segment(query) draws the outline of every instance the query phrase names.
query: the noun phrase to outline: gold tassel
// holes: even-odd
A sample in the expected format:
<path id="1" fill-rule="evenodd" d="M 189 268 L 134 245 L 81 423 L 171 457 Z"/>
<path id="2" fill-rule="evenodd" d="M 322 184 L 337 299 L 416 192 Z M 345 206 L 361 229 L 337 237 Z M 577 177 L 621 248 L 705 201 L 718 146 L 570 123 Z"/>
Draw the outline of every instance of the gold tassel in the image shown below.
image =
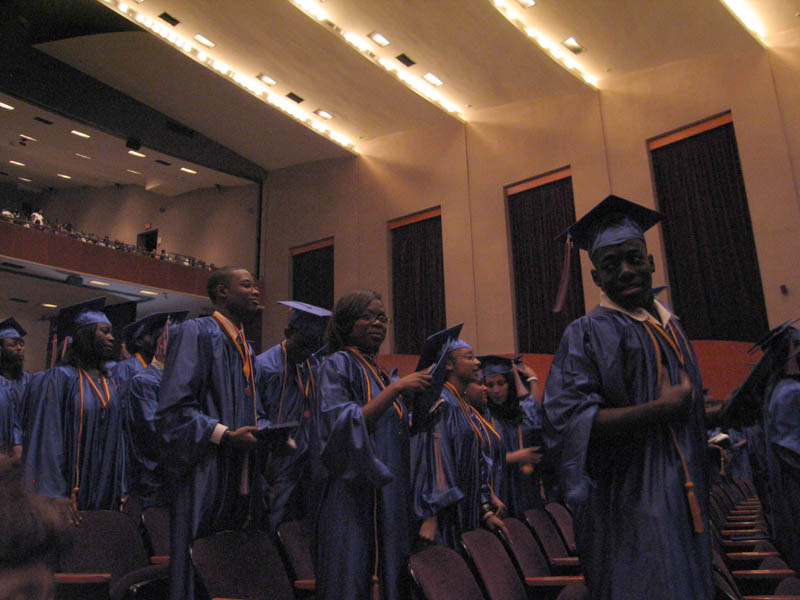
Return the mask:
<path id="1" fill-rule="evenodd" d="M 79 491 L 79 486 L 75 486 L 72 491 L 71 498 L 73 508 L 76 513 L 78 512 L 77 495 Z"/>
<path id="2" fill-rule="evenodd" d="M 704 526 L 701 514 L 699 503 L 694 492 L 694 483 L 689 479 L 685 484 L 687 495 L 687 497 L 691 513 L 695 532 L 700 533 L 704 532 Z"/>
<path id="3" fill-rule="evenodd" d="M 373 593 L 372 594 L 373 600 L 380 600 L 380 591 L 379 580 L 377 576 L 373 574 L 372 581 L 372 589 Z"/>

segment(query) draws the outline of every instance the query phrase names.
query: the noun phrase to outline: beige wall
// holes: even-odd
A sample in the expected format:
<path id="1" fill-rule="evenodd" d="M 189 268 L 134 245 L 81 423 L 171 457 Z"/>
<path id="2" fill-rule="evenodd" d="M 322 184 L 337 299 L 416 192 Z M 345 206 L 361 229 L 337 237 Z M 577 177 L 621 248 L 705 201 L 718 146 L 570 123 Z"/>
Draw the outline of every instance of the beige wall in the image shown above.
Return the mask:
<path id="1" fill-rule="evenodd" d="M 104 188 L 84 188 L 54 191 L 44 196 L 44 214 L 48 220 L 72 224 L 77 229 L 135 245 L 137 234 L 143 232 L 147 223 L 158 229 L 162 247 L 168 252 L 187 255 L 218 265 L 238 265 L 254 271 L 256 267 L 259 193 L 259 185 L 252 185 L 214 189 L 202 189 L 171 197 L 155 194 L 137 186 L 128 186 Z"/>
<path id="2" fill-rule="evenodd" d="M 732 112 L 750 207 L 770 323 L 774 325 L 800 313 L 800 262 L 786 259 L 800 251 L 800 216 L 796 180 L 800 180 L 800 116 L 794 108 L 800 103 L 800 52 L 792 48 L 780 52 L 760 50 L 748 54 L 711 56 L 604 81 L 600 90 L 564 97 L 533 100 L 484 110 L 467 124 L 454 121 L 450 126 L 408 132 L 362 144 L 360 158 L 305 165 L 271 173 L 266 185 L 264 212 L 264 265 L 268 304 L 286 296 L 290 289 L 289 247 L 334 235 L 336 296 L 361 286 L 384 292 L 391 312 L 388 220 L 434 206 L 442 206 L 447 323 L 465 321 L 464 335 L 482 352 L 510 352 L 515 350 L 511 271 L 503 186 L 571 165 L 577 216 L 583 215 L 610 191 L 646 205 L 656 205 L 646 140 L 728 110 Z M 263 341 L 268 345 L 279 340 L 286 314 L 267 307 Z M 656 283 L 667 283 L 659 228 L 646 237 L 657 262 Z M 590 279 L 588 258 L 582 260 L 587 308 L 595 304 L 600 294 Z M 778 291 L 783 282 L 790 288 L 788 297 Z"/>

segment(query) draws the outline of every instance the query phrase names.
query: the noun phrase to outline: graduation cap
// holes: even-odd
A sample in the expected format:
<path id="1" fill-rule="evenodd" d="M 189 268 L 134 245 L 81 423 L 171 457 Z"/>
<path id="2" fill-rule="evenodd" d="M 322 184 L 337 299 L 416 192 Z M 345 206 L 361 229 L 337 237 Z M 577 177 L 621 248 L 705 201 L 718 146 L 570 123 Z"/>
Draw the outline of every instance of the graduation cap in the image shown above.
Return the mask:
<path id="1" fill-rule="evenodd" d="M 415 371 L 418 371 L 437 363 L 440 357 L 455 348 L 451 347 L 458 339 L 463 326 L 463 322 L 434 333 L 426 339 L 420 352 L 420 357 Z M 443 352 L 446 348 L 448 352 Z"/>
<path id="2" fill-rule="evenodd" d="M 56 317 L 56 326 L 58 338 L 62 339 L 68 336 L 73 336 L 77 330 L 87 325 L 99 323 L 105 324 L 111 326 L 111 323 L 106 315 L 102 312 L 105 304 L 105 297 L 100 297 L 94 299 L 75 304 L 62 308 Z"/>
<path id="3" fill-rule="evenodd" d="M 782 371 L 788 359 L 800 352 L 800 331 L 791 326 L 800 319 L 792 319 L 784 322 L 772 330 L 754 345 L 748 352 L 752 352 L 759 347 L 763 350 L 763 354 L 743 383 L 735 390 L 722 408 L 720 415 L 725 426 L 745 426 L 753 424 L 760 418 L 767 386 L 774 375 Z"/>
<path id="4" fill-rule="evenodd" d="M 189 311 L 175 311 L 173 312 L 160 312 L 151 314 L 128 325 L 124 329 L 124 342 L 128 348 L 132 348 L 136 339 L 144 335 L 152 335 L 164 327 L 168 319 L 175 323 L 180 323 L 185 319 Z"/>
<path id="5" fill-rule="evenodd" d="M 663 215 L 658 212 L 634 203 L 615 195 L 609 195 L 558 237 L 569 235 L 580 249 L 588 251 L 590 256 L 599 248 L 622 243 L 632 239 L 644 239 L 644 232 L 652 227 L 663 219 Z"/>
<path id="6" fill-rule="evenodd" d="M 605 198 L 585 215 L 560 234 L 556 239 L 566 239 L 566 246 L 558 293 L 553 312 L 559 312 L 563 308 L 569 280 L 571 254 L 570 243 L 574 242 L 579 248 L 588 252 L 590 257 L 600 248 L 623 243 L 632 239 L 645 240 L 644 233 L 663 219 L 663 214 L 612 194 Z"/>
<path id="7" fill-rule="evenodd" d="M 481 368 L 484 377 L 487 377 L 512 373 L 515 367 L 521 361 L 521 355 L 511 358 L 495 355 L 483 355 L 477 357 L 481 363 Z"/>
<path id="8" fill-rule="evenodd" d="M 320 336 L 323 334 L 329 318 L 332 314 L 332 311 L 302 302 L 287 300 L 277 302 L 292 309 L 289 320 L 289 326 L 315 336 Z"/>
<path id="9" fill-rule="evenodd" d="M 0 322 L 0 339 L 19 339 L 25 336 L 27 331 L 12 317 Z"/>

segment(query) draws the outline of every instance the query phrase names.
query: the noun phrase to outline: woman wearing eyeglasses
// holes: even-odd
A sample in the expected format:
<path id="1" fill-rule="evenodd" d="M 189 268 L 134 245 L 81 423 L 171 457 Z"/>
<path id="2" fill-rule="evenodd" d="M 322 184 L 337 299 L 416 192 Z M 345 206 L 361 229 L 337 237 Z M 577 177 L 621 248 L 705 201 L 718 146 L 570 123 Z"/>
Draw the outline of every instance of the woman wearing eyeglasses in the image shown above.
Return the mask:
<path id="1" fill-rule="evenodd" d="M 431 376 L 420 371 L 393 381 L 374 359 L 386 336 L 388 320 L 380 294 L 370 291 L 358 291 L 339 298 L 328 326 L 327 341 L 330 354 L 322 365 L 319 384 L 320 408 L 321 457 L 330 475 L 321 504 L 317 526 L 316 597 L 320 600 L 367 600 L 373 597 L 373 588 L 378 585 L 382 600 L 409 598 L 404 562 L 411 549 L 409 458 L 409 413 L 401 395 L 423 391 L 431 385 Z"/>

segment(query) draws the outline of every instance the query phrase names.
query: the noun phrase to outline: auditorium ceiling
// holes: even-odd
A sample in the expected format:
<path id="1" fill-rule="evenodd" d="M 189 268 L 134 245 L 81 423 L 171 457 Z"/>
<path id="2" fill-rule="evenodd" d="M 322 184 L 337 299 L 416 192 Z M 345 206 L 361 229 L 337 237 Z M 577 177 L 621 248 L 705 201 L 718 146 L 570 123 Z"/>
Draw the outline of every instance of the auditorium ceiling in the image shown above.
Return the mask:
<path id="1" fill-rule="evenodd" d="M 200 0 L 15 0 L 3 15 L 26 47 L 105 85 L 230 152 L 230 169 L 205 158 L 221 152 L 195 155 L 194 164 L 252 179 L 259 173 L 316 160 L 357 155 L 371 140 L 407 130 L 479 118 L 480 110 L 538 97 L 554 97 L 605 88 L 615 79 L 672 62 L 718 53 L 753 52 L 761 47 L 797 45 L 800 31 L 800 0 L 536 0 Z M 156 134 L 139 133 L 130 124 L 116 128 L 105 121 L 97 127 L 119 139 L 152 140 L 151 152 L 165 151 Z M 80 109 L 43 106 L 81 121 Z M 0 111 L 0 118 L 10 120 L 9 111 Z M 176 156 L 190 161 L 187 152 Z M 9 91 L 7 79 L 0 91 Z"/>

